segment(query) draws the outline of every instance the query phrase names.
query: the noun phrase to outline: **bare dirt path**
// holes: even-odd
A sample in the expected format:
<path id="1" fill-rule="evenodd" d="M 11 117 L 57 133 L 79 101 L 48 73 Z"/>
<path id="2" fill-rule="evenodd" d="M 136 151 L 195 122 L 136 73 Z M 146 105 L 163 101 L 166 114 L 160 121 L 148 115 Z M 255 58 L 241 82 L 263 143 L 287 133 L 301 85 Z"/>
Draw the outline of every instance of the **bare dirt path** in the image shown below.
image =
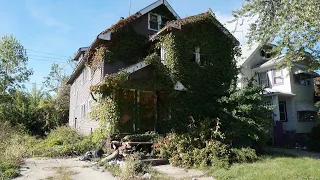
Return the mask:
<path id="1" fill-rule="evenodd" d="M 77 180 L 100 179 L 114 180 L 118 179 L 114 177 L 108 172 L 104 169 L 93 166 L 91 162 L 78 161 L 78 158 L 72 158 L 68 159 L 25 159 L 25 163 L 22 166 L 20 170 L 21 176 L 14 179 L 19 180 L 34 180 L 57 179 L 71 179 Z"/>

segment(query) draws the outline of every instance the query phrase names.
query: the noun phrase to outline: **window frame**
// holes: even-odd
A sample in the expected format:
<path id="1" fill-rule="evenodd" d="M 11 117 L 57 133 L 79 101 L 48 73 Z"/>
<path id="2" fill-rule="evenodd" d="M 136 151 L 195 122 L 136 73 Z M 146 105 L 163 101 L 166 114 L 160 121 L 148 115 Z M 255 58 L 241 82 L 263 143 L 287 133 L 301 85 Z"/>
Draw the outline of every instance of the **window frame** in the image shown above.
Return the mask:
<path id="1" fill-rule="evenodd" d="M 166 57 L 165 58 L 166 54 L 166 51 L 164 46 L 162 43 L 160 51 L 161 63 L 162 61 L 164 65 L 165 61 Z"/>
<path id="2" fill-rule="evenodd" d="M 288 121 L 287 112 L 286 101 L 279 101 L 278 105 L 279 104 L 279 121 L 286 122 Z M 283 104 L 284 106 L 284 112 L 281 112 L 280 109 L 280 104 Z M 281 119 L 281 115 L 280 114 L 283 113 L 285 114 L 285 120 L 281 120 L 280 117 Z"/>
<path id="3" fill-rule="evenodd" d="M 311 86 L 312 82 L 312 79 L 310 74 L 306 74 L 301 73 L 297 74 L 293 74 L 294 83 L 298 85 L 307 86 Z M 302 79 L 301 77 L 303 76 L 309 76 L 309 78 Z M 295 81 L 297 80 L 297 77 L 299 77 L 299 82 Z M 303 82 L 305 83 L 301 83 L 301 80 L 305 81 Z M 308 81 L 309 83 L 309 84 L 307 83 Z"/>
<path id="4" fill-rule="evenodd" d="M 273 81 L 273 85 L 283 85 L 284 83 L 283 73 L 282 69 L 278 70 L 274 69 L 275 70 L 272 70 Z M 279 83 L 274 83 L 276 82 L 275 79 L 276 78 L 281 78 L 281 82 Z M 280 76 L 275 76 L 275 72 L 278 71 L 280 71 Z"/>
<path id="5" fill-rule="evenodd" d="M 266 80 L 267 84 L 266 83 L 265 88 L 269 87 L 269 80 L 268 75 L 268 71 L 263 71 L 265 72 L 258 72 L 258 77 L 259 85 L 263 85 L 265 84 L 261 84 L 261 74 L 264 73 L 266 74 L 266 79 L 263 80 Z"/>
<path id="6" fill-rule="evenodd" d="M 304 111 L 297 111 L 297 118 L 298 122 L 316 122 L 317 116 L 317 112 L 315 111 L 310 111 L 306 110 Z M 308 119 L 310 120 L 303 120 L 300 118 L 301 114 L 299 113 L 314 113 L 314 117 L 313 120 Z"/>
<path id="7" fill-rule="evenodd" d="M 86 103 L 82 103 L 80 106 L 80 115 L 81 121 L 86 119 Z"/>
<path id="8" fill-rule="evenodd" d="M 162 21 L 162 19 L 161 15 L 154 13 L 148 13 L 148 29 L 154 31 L 158 32 L 160 29 L 160 25 Z M 157 29 L 155 29 L 151 28 L 151 23 L 150 25 L 151 20 L 151 16 L 157 16 L 157 26 L 158 24 Z"/>
<path id="9" fill-rule="evenodd" d="M 194 53 L 195 55 L 195 62 L 200 65 L 201 63 L 201 59 L 200 48 L 201 47 L 197 46 L 196 45 Z"/>

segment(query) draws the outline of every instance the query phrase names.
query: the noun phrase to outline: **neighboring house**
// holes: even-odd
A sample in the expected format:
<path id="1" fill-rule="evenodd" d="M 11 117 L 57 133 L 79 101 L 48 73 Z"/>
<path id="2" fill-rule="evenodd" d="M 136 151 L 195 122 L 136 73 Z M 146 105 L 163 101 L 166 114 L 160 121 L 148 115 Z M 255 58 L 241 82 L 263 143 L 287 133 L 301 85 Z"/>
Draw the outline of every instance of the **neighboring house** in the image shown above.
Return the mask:
<path id="1" fill-rule="evenodd" d="M 75 128 L 84 134 L 88 134 L 100 126 L 98 121 L 91 121 L 88 115 L 92 107 L 94 97 L 90 91 L 90 87 L 102 85 L 106 76 L 110 77 L 122 70 L 130 74 L 130 80 L 147 84 L 147 81 L 152 77 L 156 67 L 144 62 L 143 58 L 156 51 L 154 47 L 159 37 L 171 32 L 176 33 L 180 36 L 184 33 L 183 28 L 186 23 L 191 22 L 195 23 L 208 16 L 213 20 L 203 26 L 210 26 L 206 31 L 207 35 L 211 33 L 211 37 L 218 36 L 223 39 L 224 44 L 217 47 L 208 48 L 219 52 L 220 48 L 224 49 L 228 48 L 227 52 L 231 51 L 238 42 L 227 29 L 225 29 L 215 17 L 211 10 L 205 13 L 181 19 L 178 15 L 166 0 L 159 0 L 152 4 L 132 15 L 127 18 L 121 18 L 118 22 L 99 34 L 92 44 L 87 48 L 80 48 L 74 59 L 79 62 L 67 83 L 71 84 L 70 101 L 69 125 Z M 121 114 L 121 121 L 122 131 L 127 133 L 151 131 L 156 129 L 156 125 L 158 120 L 166 117 L 160 112 L 164 111 L 162 108 L 161 99 L 167 96 L 166 92 L 161 89 L 154 88 L 153 90 L 147 89 L 137 89 L 133 88 L 128 88 L 124 91 L 113 91 L 114 95 L 122 97 L 127 101 L 119 108 L 123 110 L 132 108 L 130 102 L 133 105 L 140 103 L 142 110 L 138 112 L 129 112 Z M 192 46 L 190 56 L 190 62 L 199 68 L 205 68 L 205 61 L 200 58 L 213 56 L 211 52 L 208 56 L 201 51 L 200 44 L 209 44 L 205 42 L 198 42 L 197 46 Z M 144 43 L 140 44 L 131 39 L 124 44 L 116 45 L 115 39 L 120 38 L 119 32 L 127 32 L 133 30 L 136 38 L 136 33 L 147 39 Z M 99 51 L 101 47 L 106 47 L 107 51 L 101 49 L 107 53 L 111 52 L 113 56 L 120 57 L 114 61 L 109 59 L 95 64 L 95 68 L 89 68 L 86 64 L 95 62 L 95 56 Z M 129 44 L 136 47 L 129 47 L 130 50 L 134 49 L 135 55 L 135 57 L 130 57 L 131 61 L 122 57 L 132 52 L 124 48 L 120 55 L 116 55 L 110 50 L 114 47 L 120 48 Z M 166 47 L 161 47 L 158 54 L 163 66 L 166 64 Z M 172 88 L 177 91 L 182 91 L 186 90 L 182 82 L 176 81 Z M 227 64 L 232 64 L 232 58 L 229 53 L 217 55 L 220 59 L 225 57 L 230 59 L 223 61 Z M 208 58 L 206 63 L 211 63 Z M 213 32 L 207 32 L 209 28 Z M 123 34 L 124 37 L 133 38 L 127 36 Z M 173 75 L 166 74 L 173 78 Z M 187 27 L 191 29 L 197 27 Z M 143 124 L 137 124 L 138 121 Z M 137 113 L 139 116 L 137 120 Z"/>
<path id="2" fill-rule="evenodd" d="M 255 83 L 265 87 L 264 94 L 266 104 L 271 104 L 276 107 L 273 111 L 274 129 L 273 136 L 276 144 L 281 145 L 289 143 L 284 141 L 290 141 L 290 143 L 300 142 L 298 138 L 307 133 L 310 133 L 313 126 L 317 125 L 317 109 L 314 102 L 314 85 L 313 78 L 318 76 L 318 74 L 313 72 L 308 72 L 308 67 L 304 62 L 295 63 L 292 68 L 287 68 L 277 69 L 276 67 L 280 61 L 284 60 L 284 55 L 267 60 L 266 59 L 271 58 L 271 54 L 267 51 L 275 45 L 267 44 L 262 46 L 258 44 L 254 44 L 251 46 L 247 45 L 242 47 L 242 58 L 236 63 L 241 70 L 241 73 L 239 74 L 238 87 L 241 88 L 245 87 L 247 83 L 246 79 L 256 78 Z M 307 54 L 306 58 L 310 58 Z"/>

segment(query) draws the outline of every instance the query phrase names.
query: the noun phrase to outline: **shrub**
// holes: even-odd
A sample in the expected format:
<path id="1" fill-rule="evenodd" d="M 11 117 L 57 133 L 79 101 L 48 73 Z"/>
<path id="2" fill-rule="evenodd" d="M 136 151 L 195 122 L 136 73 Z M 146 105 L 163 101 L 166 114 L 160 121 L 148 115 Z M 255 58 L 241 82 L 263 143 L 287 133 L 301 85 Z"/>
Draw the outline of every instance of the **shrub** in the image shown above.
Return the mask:
<path id="1" fill-rule="evenodd" d="M 58 157 L 71 156 L 80 155 L 86 151 L 90 150 L 94 148 L 94 144 L 92 142 L 92 136 L 85 137 L 81 135 L 70 127 L 63 126 L 55 129 L 50 132 L 46 139 L 45 139 L 41 141 L 33 147 L 29 149 L 30 153 L 35 156 L 46 157 Z"/>
<path id="2" fill-rule="evenodd" d="M 184 134 L 171 133 L 164 137 L 160 137 L 156 142 L 153 147 L 159 157 L 169 159 L 170 164 L 177 166 L 189 167 L 196 166 L 208 166 L 208 165 L 226 168 L 229 167 L 229 163 L 240 162 L 251 162 L 256 160 L 257 156 L 255 150 L 250 148 L 244 148 L 238 149 L 232 148 L 232 146 L 224 142 L 224 134 L 220 130 L 220 123 L 218 120 L 214 120 L 204 119 L 197 126 L 193 120 L 189 126 L 189 132 Z"/>
<path id="3" fill-rule="evenodd" d="M 27 156 L 26 152 L 28 147 L 33 145 L 33 142 L 36 140 L 26 134 L 24 128 L 20 127 L 21 126 L 12 127 L 9 123 L 5 122 L 0 124 L 0 175 L 0 179 L 11 179 L 17 176 L 18 176 L 18 169 L 21 161 L 23 157 Z"/>
<path id="4" fill-rule="evenodd" d="M 309 136 L 308 144 L 308 148 L 311 150 L 320 152 L 320 140 L 319 142 L 320 136 L 320 124 L 316 125 L 316 126 L 312 128 L 311 134 Z"/>
<path id="5" fill-rule="evenodd" d="M 231 162 L 236 163 L 255 162 L 253 161 L 255 161 L 259 158 L 258 157 L 255 150 L 251 148 L 242 148 L 238 149 L 236 148 L 232 148 L 231 151 L 231 156 L 230 158 Z"/>
<path id="6" fill-rule="evenodd" d="M 156 140 L 159 136 L 157 133 L 153 132 L 149 133 L 143 134 L 137 134 L 129 135 L 125 136 L 122 140 L 126 142 L 128 141 L 137 142 L 147 142 Z"/>
<path id="7" fill-rule="evenodd" d="M 135 154 L 126 157 L 125 160 L 126 164 L 124 169 L 120 176 L 120 179 L 125 180 L 130 180 L 135 179 L 135 177 L 151 171 L 150 165 L 146 164 L 141 162 L 141 158 L 140 154 L 136 153 L 133 153 Z"/>

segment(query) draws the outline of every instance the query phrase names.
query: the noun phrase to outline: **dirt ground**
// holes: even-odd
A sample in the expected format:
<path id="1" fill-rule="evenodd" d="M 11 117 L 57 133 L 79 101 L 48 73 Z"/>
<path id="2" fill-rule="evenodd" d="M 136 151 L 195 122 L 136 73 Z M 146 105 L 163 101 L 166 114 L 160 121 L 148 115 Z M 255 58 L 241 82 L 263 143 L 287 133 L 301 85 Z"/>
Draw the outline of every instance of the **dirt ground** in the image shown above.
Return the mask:
<path id="1" fill-rule="evenodd" d="M 100 168 L 94 165 L 90 162 L 79 161 L 78 158 L 71 158 L 69 159 L 25 159 L 25 163 L 22 166 L 20 170 L 21 176 L 14 179 L 19 180 L 29 180 L 62 179 L 86 180 L 91 179 L 100 179 L 114 180 L 118 179 L 114 177 L 108 172 L 104 168 Z"/>

